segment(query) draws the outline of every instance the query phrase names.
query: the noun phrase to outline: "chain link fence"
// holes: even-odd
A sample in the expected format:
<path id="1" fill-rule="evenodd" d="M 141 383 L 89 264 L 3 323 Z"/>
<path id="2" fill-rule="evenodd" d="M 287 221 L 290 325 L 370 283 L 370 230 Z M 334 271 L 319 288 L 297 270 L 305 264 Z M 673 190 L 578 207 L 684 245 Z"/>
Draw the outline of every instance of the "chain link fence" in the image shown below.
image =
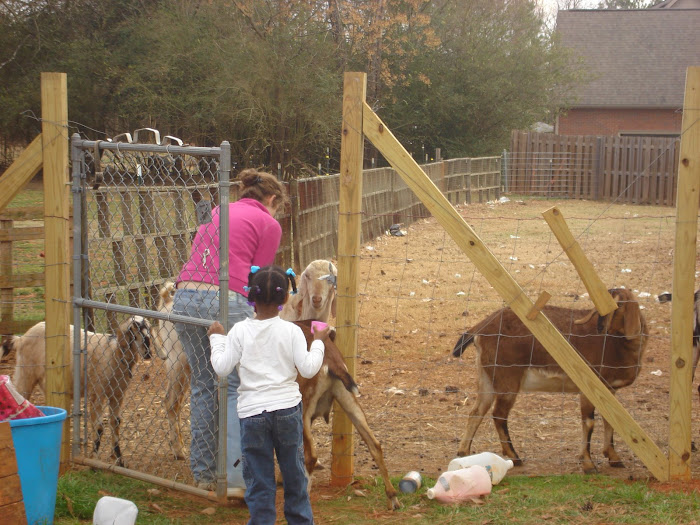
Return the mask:
<path id="1" fill-rule="evenodd" d="M 199 226 L 212 222 L 212 208 L 221 203 L 220 232 L 216 222 L 205 229 L 222 241 L 220 267 L 228 268 L 228 204 L 232 187 L 229 181 L 231 162 L 228 142 L 214 148 L 186 147 L 170 136 L 161 141 L 156 132 L 156 144 L 137 143 L 128 136 L 125 142 L 72 140 L 74 224 L 74 313 L 73 352 L 80 360 L 80 367 L 74 367 L 74 426 L 73 455 L 77 462 L 118 470 L 127 475 L 203 495 L 212 494 L 195 484 L 188 461 L 191 452 L 189 386 L 189 367 L 174 329 L 176 322 L 206 328 L 210 321 L 172 313 L 173 283 L 189 255 L 191 242 Z M 226 379 L 221 379 L 209 405 L 212 433 L 199 442 L 209 449 L 196 452 L 215 456 L 220 497 L 225 491 L 226 408 Z M 227 318 L 228 273 L 221 278 L 215 317 Z"/>

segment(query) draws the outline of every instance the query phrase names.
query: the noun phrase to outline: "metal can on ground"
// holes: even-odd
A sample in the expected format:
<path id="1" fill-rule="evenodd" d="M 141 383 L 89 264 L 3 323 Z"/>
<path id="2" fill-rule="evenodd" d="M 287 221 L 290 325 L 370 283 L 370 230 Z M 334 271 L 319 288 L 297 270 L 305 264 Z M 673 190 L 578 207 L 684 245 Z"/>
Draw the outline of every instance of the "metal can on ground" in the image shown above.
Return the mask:
<path id="1" fill-rule="evenodd" d="M 420 473 L 416 471 L 410 471 L 405 475 L 399 483 L 399 490 L 403 493 L 413 493 L 417 491 L 421 486 L 422 479 Z"/>

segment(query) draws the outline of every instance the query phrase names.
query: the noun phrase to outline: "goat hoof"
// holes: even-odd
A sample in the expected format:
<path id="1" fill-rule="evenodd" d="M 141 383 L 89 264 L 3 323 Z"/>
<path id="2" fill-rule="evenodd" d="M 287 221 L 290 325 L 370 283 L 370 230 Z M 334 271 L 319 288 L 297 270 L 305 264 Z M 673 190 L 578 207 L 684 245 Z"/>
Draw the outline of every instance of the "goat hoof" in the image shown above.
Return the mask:
<path id="1" fill-rule="evenodd" d="M 317 460 L 315 464 L 314 470 L 321 470 L 325 469 L 325 466 L 319 461 L 321 460 Z"/>
<path id="2" fill-rule="evenodd" d="M 610 461 L 609 463 L 610 467 L 617 468 L 623 468 L 625 467 L 623 462 L 618 460 L 619 461 Z"/>
<path id="3" fill-rule="evenodd" d="M 583 465 L 583 472 L 588 475 L 590 474 L 594 474 L 598 473 L 598 469 L 596 467 L 593 463 L 587 463 Z"/>
<path id="4" fill-rule="evenodd" d="M 388 510 L 392 511 L 394 510 L 398 510 L 401 508 L 401 504 L 396 496 L 392 496 L 388 501 Z"/>
<path id="5" fill-rule="evenodd" d="M 523 460 L 519 458 L 511 458 L 514 466 L 523 466 Z"/>

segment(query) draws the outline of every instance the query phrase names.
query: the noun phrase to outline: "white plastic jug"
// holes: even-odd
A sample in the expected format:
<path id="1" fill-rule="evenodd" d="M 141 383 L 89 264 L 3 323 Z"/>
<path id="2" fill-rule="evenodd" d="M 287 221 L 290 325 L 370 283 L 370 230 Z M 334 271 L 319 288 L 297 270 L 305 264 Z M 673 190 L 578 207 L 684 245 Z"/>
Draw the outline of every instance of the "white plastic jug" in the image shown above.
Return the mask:
<path id="1" fill-rule="evenodd" d="M 490 493 L 492 486 L 491 479 L 486 469 L 479 464 L 468 467 L 443 473 L 438 479 L 435 486 L 427 490 L 427 495 L 429 499 L 435 499 L 440 502 L 445 503 L 456 503 L 471 500 L 475 500 L 482 496 Z"/>
<path id="2" fill-rule="evenodd" d="M 478 454 L 455 458 L 448 464 L 448 471 L 456 470 L 474 465 L 480 465 L 486 468 L 489 473 L 493 485 L 497 485 L 505 476 L 508 470 L 514 466 L 512 459 L 505 460 L 496 454 L 489 452 L 485 452 Z"/>
<path id="3" fill-rule="evenodd" d="M 97 503 L 93 515 L 93 525 L 135 525 L 138 512 L 137 506 L 131 501 L 109 496 L 103 496 Z"/>

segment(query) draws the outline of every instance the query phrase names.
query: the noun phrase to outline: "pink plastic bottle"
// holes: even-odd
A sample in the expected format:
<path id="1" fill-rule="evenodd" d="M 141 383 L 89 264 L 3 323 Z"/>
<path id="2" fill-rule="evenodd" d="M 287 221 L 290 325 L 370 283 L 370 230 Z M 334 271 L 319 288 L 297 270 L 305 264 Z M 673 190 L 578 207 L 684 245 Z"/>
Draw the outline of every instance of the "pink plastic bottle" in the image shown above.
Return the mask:
<path id="1" fill-rule="evenodd" d="M 435 486 L 427 490 L 427 495 L 429 499 L 435 499 L 440 502 L 445 503 L 457 503 L 470 500 L 474 500 L 482 496 L 490 493 L 492 487 L 491 478 L 486 469 L 480 465 L 474 465 L 462 469 L 444 472 L 438 479 Z"/>

